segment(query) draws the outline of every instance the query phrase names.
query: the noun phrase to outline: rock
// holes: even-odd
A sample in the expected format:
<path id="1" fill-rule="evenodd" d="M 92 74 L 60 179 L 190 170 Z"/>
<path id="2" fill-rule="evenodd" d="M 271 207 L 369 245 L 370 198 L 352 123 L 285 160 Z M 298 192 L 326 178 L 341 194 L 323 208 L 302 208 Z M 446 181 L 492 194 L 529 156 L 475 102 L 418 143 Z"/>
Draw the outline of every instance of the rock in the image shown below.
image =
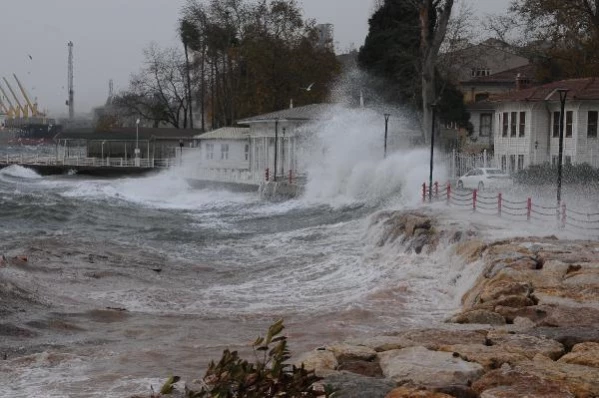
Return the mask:
<path id="1" fill-rule="evenodd" d="M 573 348 L 571 352 L 561 357 L 557 362 L 562 362 L 567 363 L 593 367 L 595 368 L 599 368 L 599 343 L 593 342 L 586 342 L 584 343 L 576 344 Z"/>
<path id="2" fill-rule="evenodd" d="M 532 329 L 535 325 L 535 323 L 531 320 L 527 318 L 518 316 L 513 319 L 513 323 L 515 327 L 522 330 L 523 329 Z"/>
<path id="3" fill-rule="evenodd" d="M 452 396 L 447 394 L 436 392 L 429 391 L 425 389 L 416 387 L 400 387 L 391 391 L 385 398 L 453 398 Z"/>
<path id="4" fill-rule="evenodd" d="M 552 312 L 540 322 L 537 324 L 540 326 L 559 327 L 563 326 L 590 327 L 599 327 L 599 309 L 585 306 L 579 306 L 573 307 L 561 305 L 562 306 L 555 306 Z"/>
<path id="5" fill-rule="evenodd" d="M 525 318 L 529 320 L 534 324 L 535 324 L 548 316 L 548 313 L 553 310 L 553 307 L 541 306 L 530 306 L 518 308 L 510 307 L 499 306 L 495 306 L 494 310 L 505 318 L 507 323 L 513 323 L 517 317 Z"/>
<path id="6" fill-rule="evenodd" d="M 480 259 L 484 251 L 487 247 L 487 244 L 479 240 L 467 240 L 469 241 L 462 242 L 457 245 L 455 250 L 456 254 L 464 259 L 468 263 L 476 261 Z"/>
<path id="7" fill-rule="evenodd" d="M 488 310 L 480 309 L 476 309 L 474 310 L 467 311 L 456 315 L 450 319 L 450 322 L 464 324 L 478 324 L 501 325 L 506 323 L 505 319 L 502 315 Z"/>
<path id="8" fill-rule="evenodd" d="M 516 397 L 545 398 L 549 397 L 556 398 L 574 398 L 574 395 L 564 386 L 557 382 L 552 381 L 530 374 L 509 369 L 499 369 L 487 373 L 473 384 L 472 388 L 479 394 L 481 398 L 511 398 Z"/>
<path id="9" fill-rule="evenodd" d="M 430 230 L 432 225 L 432 221 L 429 217 L 410 214 L 409 213 L 406 217 L 405 230 L 404 234 L 408 237 L 414 236 L 417 229 L 421 229 Z"/>
<path id="10" fill-rule="evenodd" d="M 553 340 L 520 334 L 513 334 L 503 331 L 491 331 L 486 335 L 490 345 L 497 346 L 506 353 L 520 354 L 530 359 L 534 358 L 536 355 L 540 354 L 553 359 L 559 358 L 564 352 L 564 348 L 562 344 Z"/>
<path id="11" fill-rule="evenodd" d="M 360 360 L 348 360 L 340 363 L 337 367 L 337 371 L 344 371 L 362 375 L 370 377 L 383 377 L 382 370 L 378 361 L 372 361 L 372 362 Z"/>
<path id="12" fill-rule="evenodd" d="M 384 375 L 398 383 L 411 382 L 418 385 L 467 385 L 482 375 L 483 367 L 479 364 L 467 362 L 446 352 L 430 351 L 423 347 L 411 347 L 403 349 L 387 351 L 378 354 Z"/>
<path id="13" fill-rule="evenodd" d="M 432 329 L 423 329 L 419 330 L 411 330 L 397 334 L 401 339 L 405 347 L 419 346 L 423 346 L 428 349 L 435 350 L 444 345 L 461 344 L 484 344 L 487 332 L 483 330 L 454 330 Z"/>
<path id="14" fill-rule="evenodd" d="M 491 282 L 485 287 L 480 296 L 480 302 L 486 302 L 499 299 L 510 296 L 520 296 L 529 297 L 532 293 L 533 289 L 529 282 L 521 282 L 506 280 L 499 280 Z"/>
<path id="15" fill-rule="evenodd" d="M 395 387 L 395 383 L 389 380 L 373 378 L 344 372 L 339 372 L 326 376 L 320 383 L 324 385 L 329 384 L 338 389 L 334 396 L 338 398 L 383 398 Z"/>
<path id="16" fill-rule="evenodd" d="M 521 372 L 528 373 L 543 379 L 553 381 L 565 386 L 577 397 L 595 397 L 599 396 L 599 369 L 592 367 L 554 361 L 541 355 L 537 355 L 533 361 L 524 362 L 517 365 L 515 369 Z"/>
<path id="17" fill-rule="evenodd" d="M 345 344 L 336 344 L 326 348 L 330 351 L 333 352 L 338 362 L 350 360 L 356 360 L 371 361 L 375 359 L 377 352 L 373 349 L 365 346 Z"/>
<path id="18" fill-rule="evenodd" d="M 376 337 L 348 340 L 348 344 L 365 346 L 378 352 L 404 348 L 406 347 L 416 345 L 410 340 L 404 338 L 400 336 L 376 336 Z"/>
<path id="19" fill-rule="evenodd" d="M 292 360 L 294 364 L 299 367 L 302 363 L 307 370 L 314 370 L 317 376 L 321 377 L 335 370 L 338 366 L 338 362 L 333 352 L 326 350 L 317 349 L 303 354 Z"/>
<path id="20" fill-rule="evenodd" d="M 439 347 L 441 351 L 459 354 L 459 357 L 470 362 L 476 362 L 485 368 L 485 370 L 490 370 L 497 369 L 505 363 L 513 365 L 530 359 L 521 353 L 513 353 L 505 351 L 501 346 L 490 346 L 474 344 L 472 345 L 451 345 Z"/>
<path id="21" fill-rule="evenodd" d="M 592 327 L 584 327 L 568 326 L 566 327 L 538 327 L 525 332 L 527 334 L 552 339 L 561 343 L 568 350 L 572 350 L 574 345 L 585 342 L 595 342 L 599 343 L 599 329 Z"/>

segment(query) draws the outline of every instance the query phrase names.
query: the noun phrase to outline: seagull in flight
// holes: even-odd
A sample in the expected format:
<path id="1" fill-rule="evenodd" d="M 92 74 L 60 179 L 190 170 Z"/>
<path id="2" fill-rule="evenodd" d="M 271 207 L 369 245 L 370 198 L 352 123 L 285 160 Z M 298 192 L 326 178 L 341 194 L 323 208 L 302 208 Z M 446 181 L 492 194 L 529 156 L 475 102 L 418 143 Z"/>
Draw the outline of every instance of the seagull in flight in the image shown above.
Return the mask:
<path id="1" fill-rule="evenodd" d="M 311 83 L 308 87 L 304 88 L 301 88 L 307 91 L 311 91 L 312 87 L 313 87 L 314 83 Z"/>
<path id="2" fill-rule="evenodd" d="M 31 55 L 29 53 L 28 55 L 29 59 L 32 60 L 33 59 Z"/>

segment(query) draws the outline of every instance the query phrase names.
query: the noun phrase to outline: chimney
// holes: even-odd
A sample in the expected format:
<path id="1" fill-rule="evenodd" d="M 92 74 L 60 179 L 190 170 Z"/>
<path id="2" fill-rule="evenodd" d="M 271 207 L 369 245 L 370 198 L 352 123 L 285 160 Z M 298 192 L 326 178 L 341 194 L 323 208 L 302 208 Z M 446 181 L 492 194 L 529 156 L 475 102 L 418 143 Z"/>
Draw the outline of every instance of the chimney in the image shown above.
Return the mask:
<path id="1" fill-rule="evenodd" d="M 519 91 L 530 87 L 530 80 L 525 76 L 527 75 L 523 75 L 519 72 L 516 77 L 516 90 Z"/>

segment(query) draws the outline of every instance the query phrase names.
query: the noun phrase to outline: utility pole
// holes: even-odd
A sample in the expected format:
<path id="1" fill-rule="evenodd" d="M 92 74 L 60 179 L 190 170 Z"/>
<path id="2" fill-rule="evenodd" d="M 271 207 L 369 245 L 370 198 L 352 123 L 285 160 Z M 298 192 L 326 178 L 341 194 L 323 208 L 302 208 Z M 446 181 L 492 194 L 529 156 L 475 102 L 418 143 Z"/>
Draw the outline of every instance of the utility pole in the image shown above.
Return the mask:
<path id="1" fill-rule="evenodd" d="M 278 130 L 279 118 L 275 118 L 275 130 L 274 151 L 274 160 L 273 181 L 277 182 L 276 181 L 277 171 L 277 164 L 278 134 Z"/>
<path id="2" fill-rule="evenodd" d="M 558 89 L 560 100 L 560 115 L 559 138 L 558 170 L 557 187 L 557 199 L 558 213 L 560 210 L 561 200 L 562 178 L 563 151 L 564 128 L 565 118 L 565 103 L 568 91 L 570 91 L 566 89 Z"/>
<path id="3" fill-rule="evenodd" d="M 388 123 L 390 115 L 391 114 L 385 113 L 387 114 L 384 114 L 385 121 L 385 125 L 384 144 L 384 158 L 386 158 L 387 150 L 387 146 L 388 128 Z"/>
<path id="4" fill-rule="evenodd" d="M 68 57 L 68 99 L 67 104 L 69 108 L 69 119 L 73 120 L 74 116 L 74 90 L 73 67 L 73 42 L 69 40 L 68 45 L 69 54 Z"/>
<path id="5" fill-rule="evenodd" d="M 429 202 L 432 202 L 433 178 L 434 151 L 435 124 L 435 119 L 436 103 L 432 103 L 431 106 L 432 115 L 431 134 L 430 162 L 429 188 Z"/>

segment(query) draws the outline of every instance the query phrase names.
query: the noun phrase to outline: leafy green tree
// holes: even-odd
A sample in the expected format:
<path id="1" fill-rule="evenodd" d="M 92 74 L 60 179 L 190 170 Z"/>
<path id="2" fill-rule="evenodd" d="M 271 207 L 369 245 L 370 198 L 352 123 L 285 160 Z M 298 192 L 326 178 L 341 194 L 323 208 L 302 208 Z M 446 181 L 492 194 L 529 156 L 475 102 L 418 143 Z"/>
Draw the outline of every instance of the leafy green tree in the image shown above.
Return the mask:
<path id="1" fill-rule="evenodd" d="M 464 105 L 461 93 L 447 80 L 442 78 L 436 68 L 436 58 L 442 38 L 447 27 L 447 19 L 453 2 L 400 0 L 384 0 L 369 21 L 369 31 L 364 46 L 360 49 L 358 61 L 361 68 L 378 78 L 375 82 L 375 90 L 379 92 L 383 101 L 408 107 L 423 114 L 423 130 L 426 137 L 430 132 L 432 118 L 430 107 L 432 103 L 437 103 L 440 119 L 445 122 L 455 122 L 461 127 L 468 127 L 469 115 Z"/>
<path id="2" fill-rule="evenodd" d="M 313 22 L 303 20 L 300 8 L 295 0 L 261 0 L 257 2 L 242 0 L 210 1 L 207 5 L 196 0 L 189 0 L 182 12 L 182 20 L 193 27 L 191 36 L 186 38 L 191 52 L 195 56 L 194 75 L 199 77 L 200 89 L 196 91 L 200 104 L 206 104 L 206 112 L 214 127 L 233 124 L 237 119 L 257 114 L 279 110 L 286 107 L 292 98 L 297 105 L 323 101 L 328 98 L 330 86 L 341 69 L 332 47 L 320 45 Z M 313 90 L 304 90 L 313 83 Z"/>

